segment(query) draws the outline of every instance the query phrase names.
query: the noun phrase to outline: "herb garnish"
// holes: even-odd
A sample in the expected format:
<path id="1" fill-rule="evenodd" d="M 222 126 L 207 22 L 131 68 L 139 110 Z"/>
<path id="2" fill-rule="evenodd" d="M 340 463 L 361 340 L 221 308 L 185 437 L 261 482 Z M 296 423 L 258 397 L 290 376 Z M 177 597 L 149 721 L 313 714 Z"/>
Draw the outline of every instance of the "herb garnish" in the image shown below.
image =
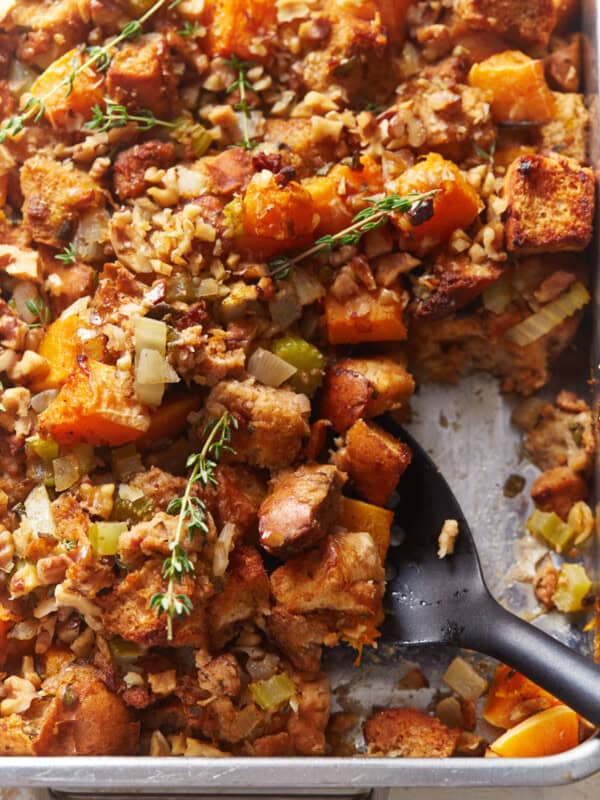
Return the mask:
<path id="1" fill-rule="evenodd" d="M 166 508 L 168 514 L 179 514 L 174 537 L 169 544 L 171 554 L 163 563 L 162 572 L 163 578 L 168 579 L 167 592 L 154 594 L 150 601 L 150 607 L 156 610 L 158 616 L 167 615 L 167 637 L 170 642 L 173 638 L 173 618 L 191 614 L 193 605 L 189 596 L 177 590 L 176 585 L 181 583 L 185 576 L 194 574 L 194 565 L 188 557 L 184 542 L 186 530 L 190 540 L 198 533 L 206 535 L 208 531 L 205 503 L 202 499 L 192 494 L 193 487 L 198 485 L 203 489 L 217 485 L 216 466 L 222 452 L 234 452 L 230 444 L 232 431 L 237 428 L 237 421 L 229 412 L 224 412 L 219 418 L 208 423 L 204 429 L 204 443 L 200 451 L 189 456 L 186 463 L 187 468 L 191 470 L 183 496 L 172 500 Z"/>
<path id="2" fill-rule="evenodd" d="M 135 113 L 130 113 L 125 106 L 117 103 L 107 96 L 104 100 L 106 109 L 97 104 L 92 108 L 92 119 L 85 124 L 86 128 L 99 132 L 105 132 L 114 128 L 123 127 L 130 123 L 135 123 L 140 131 L 146 131 L 156 126 L 172 128 L 176 127 L 177 123 L 157 119 L 149 109 L 143 109 Z"/>
<path id="3" fill-rule="evenodd" d="M 253 149 L 254 144 L 250 138 L 249 130 L 250 112 L 250 108 L 247 97 L 247 91 L 253 89 L 247 75 L 247 70 L 254 66 L 253 62 L 240 60 L 234 53 L 225 63 L 233 70 L 237 73 L 237 79 L 230 84 L 227 89 L 227 94 L 232 94 L 235 90 L 239 91 L 239 100 L 234 106 L 234 110 L 242 112 L 242 123 L 243 141 L 239 144 L 247 150 Z"/>
<path id="4" fill-rule="evenodd" d="M 330 254 L 334 248 L 349 245 L 356 245 L 364 234 L 381 226 L 387 222 L 391 213 L 400 213 L 415 212 L 424 204 L 429 202 L 439 190 L 433 190 L 423 193 L 411 193 L 402 197 L 398 195 L 390 195 L 380 199 L 374 198 L 365 198 L 370 205 L 355 215 L 350 226 L 336 233 L 323 236 L 316 240 L 313 246 L 293 257 L 282 256 L 272 259 L 269 263 L 271 277 L 282 279 L 286 277 L 294 266 L 308 258 L 325 253 Z"/>
<path id="5" fill-rule="evenodd" d="M 73 242 L 68 245 L 64 247 L 63 251 L 62 251 L 54 256 L 55 259 L 61 262 L 65 265 L 70 265 L 74 264 L 77 259 L 77 256 L 75 244 Z"/>
<path id="6" fill-rule="evenodd" d="M 37 322 L 28 323 L 28 327 L 31 329 L 42 327 L 46 325 L 50 322 L 50 310 L 46 303 L 39 297 L 34 299 L 28 299 L 25 303 L 25 305 L 29 311 L 37 320 Z"/>

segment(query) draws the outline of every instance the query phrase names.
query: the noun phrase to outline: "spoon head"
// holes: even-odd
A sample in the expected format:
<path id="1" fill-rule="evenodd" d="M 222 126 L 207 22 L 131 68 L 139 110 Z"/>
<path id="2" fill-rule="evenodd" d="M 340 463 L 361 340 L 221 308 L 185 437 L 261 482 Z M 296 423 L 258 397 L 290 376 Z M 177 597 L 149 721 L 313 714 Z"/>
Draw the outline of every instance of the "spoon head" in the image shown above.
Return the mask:
<path id="1" fill-rule="evenodd" d="M 394 435 L 409 445 L 413 454 L 412 461 L 400 481 L 394 506 L 395 523 L 400 530 L 401 542 L 390 547 L 387 560 L 388 581 L 384 605 L 386 617 L 382 633 L 385 639 L 398 644 L 417 645 L 433 643 L 460 644 L 467 627 L 485 622 L 478 619 L 478 604 L 490 595 L 485 585 L 473 537 L 459 505 L 450 488 L 430 457 L 412 437 L 391 420 L 385 426 Z M 457 520 L 459 529 L 454 552 L 443 559 L 438 557 L 438 537 L 447 519 Z"/>

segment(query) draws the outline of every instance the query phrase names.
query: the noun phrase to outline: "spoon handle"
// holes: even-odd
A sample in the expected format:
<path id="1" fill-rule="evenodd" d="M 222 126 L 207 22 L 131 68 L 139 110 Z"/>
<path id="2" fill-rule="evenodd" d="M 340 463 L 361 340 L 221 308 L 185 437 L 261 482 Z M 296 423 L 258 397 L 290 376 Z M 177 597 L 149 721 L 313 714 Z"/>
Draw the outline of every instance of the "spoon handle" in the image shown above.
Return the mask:
<path id="1" fill-rule="evenodd" d="M 462 645 L 494 657 L 522 673 L 569 706 L 594 725 L 600 727 L 600 666 L 579 654 L 544 632 L 507 611 L 490 597 L 488 603 L 478 604 L 478 614 L 472 616 L 461 638 Z"/>

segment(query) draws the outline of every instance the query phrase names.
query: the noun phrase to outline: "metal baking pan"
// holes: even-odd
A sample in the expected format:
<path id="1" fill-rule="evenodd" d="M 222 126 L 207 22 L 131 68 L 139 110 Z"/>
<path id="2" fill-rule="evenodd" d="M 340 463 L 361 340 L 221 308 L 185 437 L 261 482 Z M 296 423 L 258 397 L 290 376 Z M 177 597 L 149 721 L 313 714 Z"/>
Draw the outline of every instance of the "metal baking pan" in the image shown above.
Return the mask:
<path id="1" fill-rule="evenodd" d="M 0 787 L 51 789 L 51 795 L 74 800 L 109 795 L 115 799 L 145 796 L 166 799 L 178 795 L 209 798 L 226 795 L 236 800 L 245 795 L 297 798 L 308 795 L 314 798 L 337 796 L 384 800 L 390 787 L 468 787 L 541 786 L 572 783 L 600 771 L 600 735 L 569 751 L 556 756 L 526 759 L 453 758 L 449 759 L 376 759 L 363 757 L 257 758 L 46 757 L 42 758 L 8 757 L 0 759 Z M 510 404 L 499 394 L 496 382 L 488 376 L 472 376 L 457 387 L 423 387 L 416 402 L 417 414 L 410 427 L 418 439 L 428 448 L 444 472 L 461 503 L 475 535 L 488 584 L 493 594 L 514 611 L 526 612 L 531 596 L 523 585 L 507 580 L 518 551 L 515 546 L 527 512 L 527 491 L 517 503 L 503 498 L 502 483 L 515 468 L 531 482 L 536 472 L 534 467 L 519 462 L 519 440 L 510 424 Z M 430 677 L 441 673 L 453 652 L 430 651 L 404 653 L 382 648 L 372 661 L 358 670 L 346 664 L 337 650 L 328 658 L 332 682 L 354 683 L 373 705 L 379 697 L 398 697 L 398 690 L 391 689 L 402 657 L 418 661 Z M 591 164 L 600 177 L 600 103 L 598 89 L 598 54 L 600 50 L 600 21 L 596 0 L 583 0 L 586 91 L 592 113 Z M 555 385 L 582 390 L 590 374 L 584 359 L 578 362 L 571 350 L 558 372 Z M 578 630 L 570 627 L 564 617 L 549 615 L 535 621 L 556 636 L 579 650 L 586 647 Z M 600 379 L 600 296 L 596 288 L 595 322 L 582 337 L 593 340 L 592 377 Z M 600 547 L 597 539 L 595 549 L 589 555 L 588 572 L 600 580 Z M 600 400 L 600 383 L 596 388 L 596 408 Z M 382 691 L 381 678 L 387 678 L 388 689 Z"/>

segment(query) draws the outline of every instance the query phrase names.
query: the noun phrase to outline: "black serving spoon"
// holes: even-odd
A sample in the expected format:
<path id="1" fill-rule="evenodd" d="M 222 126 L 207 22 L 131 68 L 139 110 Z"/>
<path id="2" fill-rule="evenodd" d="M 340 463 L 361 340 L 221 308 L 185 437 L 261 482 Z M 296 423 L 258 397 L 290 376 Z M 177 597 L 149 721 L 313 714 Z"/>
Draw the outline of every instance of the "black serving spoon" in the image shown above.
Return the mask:
<path id="1" fill-rule="evenodd" d="M 468 648 L 496 658 L 522 673 L 567 704 L 593 724 L 600 727 L 600 667 L 543 632 L 504 609 L 491 595 L 485 583 L 473 537 L 459 505 L 447 483 L 429 456 L 413 438 L 389 419 L 386 428 L 412 448 L 413 460 L 399 482 L 395 519 L 405 534 L 401 544 L 390 548 L 388 562 L 394 574 L 388 582 L 384 606 L 391 611 L 386 617 L 383 632 L 385 638 L 404 645 L 442 644 Z M 437 557 L 438 537 L 445 519 L 455 519 L 459 525 L 459 533 L 453 554 L 441 559 Z"/>

